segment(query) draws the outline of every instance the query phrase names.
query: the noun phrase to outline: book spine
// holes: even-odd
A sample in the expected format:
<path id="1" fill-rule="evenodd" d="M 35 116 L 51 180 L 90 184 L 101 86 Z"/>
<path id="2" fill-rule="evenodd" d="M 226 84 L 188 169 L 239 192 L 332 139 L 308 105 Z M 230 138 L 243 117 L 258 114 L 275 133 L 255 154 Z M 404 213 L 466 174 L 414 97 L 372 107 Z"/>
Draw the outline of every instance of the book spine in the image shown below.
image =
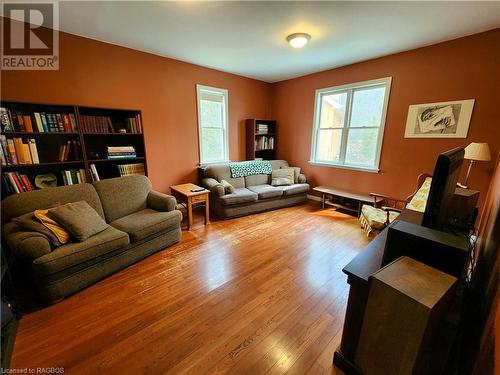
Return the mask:
<path id="1" fill-rule="evenodd" d="M 20 193 L 21 191 L 19 188 L 19 186 L 14 178 L 14 174 L 11 172 L 7 172 L 9 173 L 6 173 L 8 177 L 10 184 L 12 187 L 15 193 Z"/>
<path id="2" fill-rule="evenodd" d="M 37 147 L 35 139 L 29 139 L 28 142 L 31 158 L 34 164 L 40 164 L 39 159 Z"/>
<path id="3" fill-rule="evenodd" d="M 40 115 L 42 123 L 43 130 L 44 132 L 48 132 L 50 131 L 48 121 L 47 115 L 43 112 L 41 112 Z"/>
<path id="4" fill-rule="evenodd" d="M 15 149 L 15 145 L 13 139 L 8 139 L 7 141 L 8 153 L 12 164 L 19 164 L 19 163 Z"/>

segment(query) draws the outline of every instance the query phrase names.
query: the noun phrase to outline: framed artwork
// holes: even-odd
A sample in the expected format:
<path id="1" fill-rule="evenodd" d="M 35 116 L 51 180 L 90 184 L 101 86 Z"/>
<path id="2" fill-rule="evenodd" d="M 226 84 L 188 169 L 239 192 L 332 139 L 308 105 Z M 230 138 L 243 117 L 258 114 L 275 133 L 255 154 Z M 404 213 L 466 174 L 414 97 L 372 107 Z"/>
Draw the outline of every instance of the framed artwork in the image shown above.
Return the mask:
<path id="1" fill-rule="evenodd" d="M 418 104 L 409 106 L 405 132 L 405 138 L 466 138 L 474 104 L 474 99 L 454 101 L 447 102 Z"/>

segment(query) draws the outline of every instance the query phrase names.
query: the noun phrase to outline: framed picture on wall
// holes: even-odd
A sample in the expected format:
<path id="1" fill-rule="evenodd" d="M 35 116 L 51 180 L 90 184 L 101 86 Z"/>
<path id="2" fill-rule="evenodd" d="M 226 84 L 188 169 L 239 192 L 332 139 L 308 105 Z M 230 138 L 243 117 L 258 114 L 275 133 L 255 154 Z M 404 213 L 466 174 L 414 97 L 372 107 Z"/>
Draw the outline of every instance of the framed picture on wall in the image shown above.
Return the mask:
<path id="1" fill-rule="evenodd" d="M 409 106 L 405 132 L 405 138 L 466 138 L 474 104 L 474 99 L 454 101 L 447 102 L 418 104 Z"/>

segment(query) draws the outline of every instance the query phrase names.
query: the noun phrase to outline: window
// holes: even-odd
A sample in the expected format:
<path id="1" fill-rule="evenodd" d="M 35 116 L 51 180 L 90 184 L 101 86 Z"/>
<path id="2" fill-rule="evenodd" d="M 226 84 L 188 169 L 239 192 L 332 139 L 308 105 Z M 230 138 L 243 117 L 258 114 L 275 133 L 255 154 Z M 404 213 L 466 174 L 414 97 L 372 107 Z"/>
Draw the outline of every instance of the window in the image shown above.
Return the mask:
<path id="1" fill-rule="evenodd" d="M 203 164 L 229 161 L 228 132 L 228 91 L 224 89 L 215 88 L 199 85 L 197 85 L 198 119 L 199 135 L 200 157 L 200 163 Z"/>
<path id="2" fill-rule="evenodd" d="M 390 88 L 391 77 L 371 81 L 317 90 L 316 93 L 311 152 L 311 163 L 363 170 L 378 171 L 385 119 Z"/>

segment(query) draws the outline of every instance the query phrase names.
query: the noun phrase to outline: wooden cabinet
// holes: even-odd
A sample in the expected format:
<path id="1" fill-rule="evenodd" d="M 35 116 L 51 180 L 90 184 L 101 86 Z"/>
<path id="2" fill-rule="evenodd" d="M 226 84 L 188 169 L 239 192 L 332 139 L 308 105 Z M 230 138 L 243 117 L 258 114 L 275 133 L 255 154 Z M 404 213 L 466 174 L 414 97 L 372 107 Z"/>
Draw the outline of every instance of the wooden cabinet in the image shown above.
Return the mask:
<path id="1" fill-rule="evenodd" d="M 246 119 L 246 159 L 249 160 L 259 159 L 266 160 L 273 160 L 277 158 L 277 128 L 276 121 L 272 120 L 254 119 Z"/>

